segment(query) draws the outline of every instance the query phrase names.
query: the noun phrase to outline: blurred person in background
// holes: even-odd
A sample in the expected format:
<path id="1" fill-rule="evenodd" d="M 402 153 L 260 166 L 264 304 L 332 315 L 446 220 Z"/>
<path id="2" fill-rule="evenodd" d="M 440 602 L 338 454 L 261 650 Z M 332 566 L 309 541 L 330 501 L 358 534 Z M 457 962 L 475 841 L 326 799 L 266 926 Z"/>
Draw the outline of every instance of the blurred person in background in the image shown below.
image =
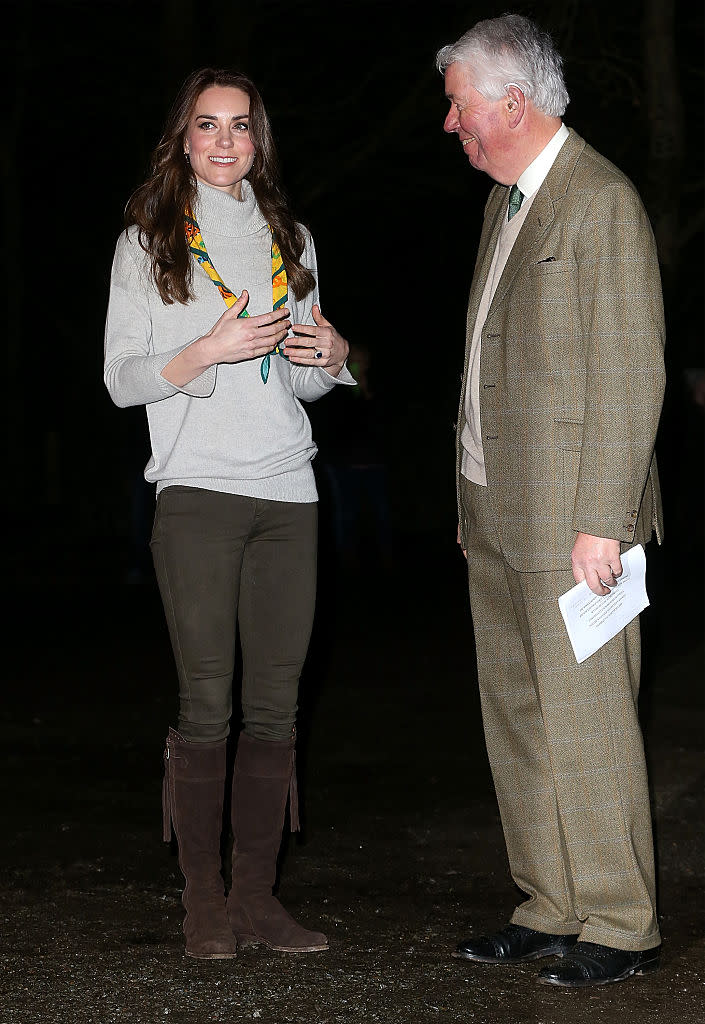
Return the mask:
<path id="1" fill-rule="evenodd" d="M 331 499 L 333 538 L 339 565 L 347 576 L 366 571 L 383 572 L 391 567 L 392 555 L 391 530 L 387 460 L 387 435 L 385 406 L 374 371 L 374 361 L 368 346 L 353 341 L 350 347 L 348 366 L 359 386 L 343 390 L 323 411 L 325 437 L 320 456 Z"/>

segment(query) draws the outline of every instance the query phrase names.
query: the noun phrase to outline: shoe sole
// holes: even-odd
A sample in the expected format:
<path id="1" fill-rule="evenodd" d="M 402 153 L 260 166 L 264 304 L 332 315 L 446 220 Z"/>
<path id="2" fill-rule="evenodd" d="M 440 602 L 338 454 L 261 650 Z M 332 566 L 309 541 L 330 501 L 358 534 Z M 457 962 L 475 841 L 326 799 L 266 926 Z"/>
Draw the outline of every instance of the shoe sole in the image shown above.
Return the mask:
<path id="1" fill-rule="evenodd" d="M 237 935 L 238 946 L 263 945 L 270 950 L 275 951 L 298 954 L 311 952 L 326 951 L 330 948 L 327 943 L 313 946 L 295 947 L 276 945 L 269 942 L 263 938 L 253 935 Z"/>
<path id="2" fill-rule="evenodd" d="M 228 953 L 201 954 L 186 950 L 185 955 L 195 959 L 214 960 L 235 959 L 237 955 L 237 952 Z"/>
<path id="3" fill-rule="evenodd" d="M 547 948 L 517 957 L 498 958 L 486 957 L 462 953 L 457 951 L 452 954 L 453 957 L 469 961 L 501 966 L 502 965 L 508 965 L 531 961 L 552 956 L 562 957 L 570 950 L 565 950 L 561 948 Z"/>
<path id="4" fill-rule="evenodd" d="M 557 979 L 539 978 L 537 983 L 553 987 L 572 988 L 595 987 L 601 986 L 625 980 L 633 976 L 642 976 L 653 973 L 658 969 L 659 965 L 658 960 L 654 963 L 648 964 L 633 968 L 628 969 L 616 976 L 605 979 L 587 979 L 568 981 L 562 981 Z"/>

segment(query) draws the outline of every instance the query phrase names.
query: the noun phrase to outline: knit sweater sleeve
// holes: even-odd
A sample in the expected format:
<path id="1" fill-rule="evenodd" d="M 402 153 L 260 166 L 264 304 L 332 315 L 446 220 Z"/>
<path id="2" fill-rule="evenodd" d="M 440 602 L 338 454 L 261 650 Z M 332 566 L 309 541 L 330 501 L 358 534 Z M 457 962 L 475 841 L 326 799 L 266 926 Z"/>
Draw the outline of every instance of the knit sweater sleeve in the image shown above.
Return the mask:
<path id="1" fill-rule="evenodd" d="M 303 401 L 315 401 L 330 391 L 338 384 L 355 385 L 356 381 L 349 372 L 345 364 L 336 378 L 322 368 L 301 366 L 290 363 L 292 385 L 295 396 Z M 314 304 L 320 304 L 318 284 L 318 274 L 315 249 L 311 235 L 305 230 L 306 243 L 301 261 L 304 266 L 311 270 L 315 279 L 315 287 L 300 300 L 290 299 L 292 310 L 292 323 L 313 324 L 312 308 Z"/>
<path id="2" fill-rule="evenodd" d="M 174 386 L 161 375 L 163 369 L 176 355 L 195 341 L 196 337 L 188 338 L 168 351 L 154 352 L 152 342 L 152 321 L 150 303 L 161 300 L 149 279 L 145 258 L 136 237 L 135 231 L 119 236 L 112 268 L 104 347 L 104 381 L 112 399 L 119 408 L 154 403 L 170 397 L 180 392 L 193 397 L 209 397 L 213 392 L 216 380 L 216 366 L 211 367 L 181 389 Z"/>

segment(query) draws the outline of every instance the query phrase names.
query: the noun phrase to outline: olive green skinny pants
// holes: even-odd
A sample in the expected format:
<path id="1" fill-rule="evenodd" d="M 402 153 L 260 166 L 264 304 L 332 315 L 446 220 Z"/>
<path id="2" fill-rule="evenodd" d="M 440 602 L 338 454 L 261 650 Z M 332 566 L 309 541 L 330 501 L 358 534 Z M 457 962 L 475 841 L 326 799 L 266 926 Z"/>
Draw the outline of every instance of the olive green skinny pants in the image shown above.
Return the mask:
<path id="1" fill-rule="evenodd" d="M 242 685 L 242 709 L 245 733 L 256 739 L 279 740 L 290 738 L 296 719 L 299 677 L 305 660 L 313 622 L 316 582 L 317 504 L 266 500 L 183 486 L 164 487 L 158 496 L 151 548 L 179 678 L 179 733 L 190 742 L 211 742 L 228 736 L 232 711 L 232 691 L 236 652 L 236 632 L 239 627 L 243 666 Z"/>

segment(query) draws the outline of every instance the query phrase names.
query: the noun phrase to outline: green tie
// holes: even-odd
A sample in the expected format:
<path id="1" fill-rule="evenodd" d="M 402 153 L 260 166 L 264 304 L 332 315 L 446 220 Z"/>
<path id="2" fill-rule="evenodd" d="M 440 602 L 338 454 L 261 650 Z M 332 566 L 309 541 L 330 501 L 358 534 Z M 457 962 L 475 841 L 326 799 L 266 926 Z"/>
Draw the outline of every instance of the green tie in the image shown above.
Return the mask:
<path id="1" fill-rule="evenodd" d="M 509 196 L 508 219 L 510 220 L 520 209 L 524 196 L 516 184 L 511 187 Z"/>

